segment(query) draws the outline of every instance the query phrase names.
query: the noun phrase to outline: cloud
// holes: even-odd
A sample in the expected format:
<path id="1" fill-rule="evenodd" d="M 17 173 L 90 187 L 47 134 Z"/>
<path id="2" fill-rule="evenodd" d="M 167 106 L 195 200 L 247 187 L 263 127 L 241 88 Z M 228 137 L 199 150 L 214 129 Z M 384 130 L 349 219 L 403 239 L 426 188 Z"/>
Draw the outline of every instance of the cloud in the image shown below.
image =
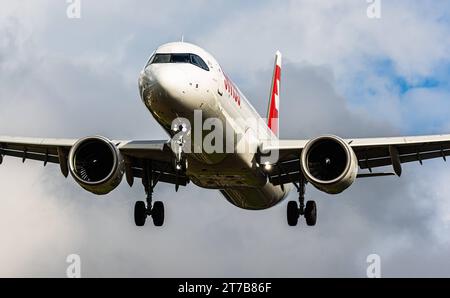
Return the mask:
<path id="1" fill-rule="evenodd" d="M 404 103 L 400 95 L 393 90 L 392 82 L 399 77 L 409 84 L 420 79 L 437 75 L 439 69 L 446 68 L 446 74 L 440 74 L 440 78 L 448 79 L 449 51 L 448 37 L 450 28 L 446 16 L 447 4 L 437 4 L 433 2 L 410 3 L 405 1 L 382 1 L 382 19 L 368 19 L 366 13 L 368 3 L 363 1 L 338 1 L 317 3 L 317 1 L 272 1 L 261 7 L 231 15 L 211 30 L 210 34 L 204 36 L 203 45 L 218 57 L 225 69 L 241 84 L 247 80 L 258 81 L 259 77 L 254 77 L 258 70 L 271 67 L 273 54 L 278 48 L 291 63 L 308 63 L 312 65 L 329 67 L 336 79 L 336 88 L 338 93 L 345 97 L 348 104 L 366 114 L 370 120 L 388 123 L 393 126 L 405 129 L 401 115 Z M 380 61 L 389 61 L 391 73 L 380 73 Z M 413 112 L 420 114 L 420 109 Z"/>
<path id="2" fill-rule="evenodd" d="M 182 8 L 176 1 L 153 2 L 148 5 L 118 1 L 85 2 L 82 20 L 66 20 L 64 3 L 49 5 L 49 1 L 37 1 L 26 7 L 17 3 L 1 3 L 0 36 L 0 134 L 33 136 L 76 137 L 99 133 L 116 138 L 162 138 L 166 135 L 151 118 L 138 97 L 136 82 L 138 73 L 153 48 L 182 34 L 214 53 L 261 114 L 265 113 L 274 50 L 279 47 L 284 53 L 281 107 L 281 129 L 284 137 L 303 138 L 331 132 L 343 136 L 368 136 L 391 135 L 418 130 L 417 125 L 445 130 L 445 117 L 435 126 L 429 118 L 441 114 L 433 108 L 422 110 L 427 97 L 438 106 L 445 105 L 445 90 L 413 90 L 403 95 L 393 88 L 392 73 L 379 73 L 372 61 L 392 60 L 392 72 L 410 82 L 424 76 L 438 76 L 445 81 L 445 72 L 436 71 L 436 65 L 448 63 L 448 25 L 443 20 L 446 4 L 419 5 L 404 1 L 383 3 L 383 18 L 377 21 L 368 20 L 365 14 L 366 2 L 270 1 L 253 5 L 217 1 L 213 7 L 200 0 Z M 285 203 L 263 212 L 249 212 L 232 207 L 217 191 L 202 190 L 192 185 L 176 194 L 172 186 L 158 185 L 155 196 L 166 203 L 167 219 L 164 229 L 147 226 L 140 230 L 133 225 L 132 210 L 134 202 L 145 197 L 139 182 L 131 189 L 124 183 L 110 195 L 100 198 L 85 192 L 70 178 L 64 179 L 56 166 L 42 167 L 41 163 L 6 158 L 0 169 L 0 233 L 3 237 L 0 249 L 0 276 L 65 276 L 67 254 L 78 253 L 82 257 L 82 276 L 250 277 L 365 276 L 367 255 L 377 253 L 381 256 L 383 276 L 448 276 L 449 208 L 448 168 L 440 160 L 406 166 L 403 178 L 360 179 L 345 193 L 331 198 L 308 185 L 308 198 L 317 200 L 319 210 L 318 227 L 286 227 Z M 408 117 L 419 112 L 420 119 Z M 289 199 L 297 199 L 294 192 Z"/>

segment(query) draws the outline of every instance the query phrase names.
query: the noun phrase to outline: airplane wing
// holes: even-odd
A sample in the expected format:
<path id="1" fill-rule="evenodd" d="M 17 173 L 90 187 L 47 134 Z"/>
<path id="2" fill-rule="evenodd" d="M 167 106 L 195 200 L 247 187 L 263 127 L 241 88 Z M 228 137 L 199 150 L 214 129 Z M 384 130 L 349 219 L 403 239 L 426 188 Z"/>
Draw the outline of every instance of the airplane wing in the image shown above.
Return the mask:
<path id="1" fill-rule="evenodd" d="M 401 176 L 401 164 L 416 161 L 422 164 L 424 160 L 436 158 L 442 158 L 445 162 L 447 156 L 450 156 L 450 135 L 430 135 L 428 136 L 394 137 L 384 138 L 360 138 L 346 139 L 345 141 L 353 150 L 358 160 L 359 169 L 367 169 L 370 173 L 366 174 L 361 174 L 357 177 L 366 177 L 390 175 L 393 173 L 372 173 L 373 168 L 388 166 L 393 166 L 394 173 Z M 298 181 L 301 175 L 300 160 L 300 156 L 303 149 L 310 140 L 280 140 L 278 144 L 272 144 L 268 143 L 262 145 L 261 151 L 266 153 L 275 150 L 279 150 L 279 161 L 274 165 L 269 175 L 269 179 L 274 185 L 278 185 Z"/>
<path id="2" fill-rule="evenodd" d="M 127 181 L 131 187 L 134 178 L 143 178 L 143 170 L 146 164 L 151 162 L 152 168 L 157 174 L 160 182 L 168 183 L 185 186 L 188 182 L 187 177 L 177 174 L 172 165 L 173 154 L 171 150 L 169 141 L 165 140 L 157 141 L 117 141 L 113 140 L 112 143 L 119 149 L 125 160 Z M 68 165 L 68 157 L 70 150 L 78 140 L 76 139 L 52 139 L 30 138 L 24 138 L 0 136 L 0 164 L 3 162 L 4 156 L 9 156 L 21 158 L 24 163 L 27 160 L 33 160 L 42 161 L 46 165 L 49 163 L 59 164 L 61 171 L 66 178 L 69 172 Z"/>

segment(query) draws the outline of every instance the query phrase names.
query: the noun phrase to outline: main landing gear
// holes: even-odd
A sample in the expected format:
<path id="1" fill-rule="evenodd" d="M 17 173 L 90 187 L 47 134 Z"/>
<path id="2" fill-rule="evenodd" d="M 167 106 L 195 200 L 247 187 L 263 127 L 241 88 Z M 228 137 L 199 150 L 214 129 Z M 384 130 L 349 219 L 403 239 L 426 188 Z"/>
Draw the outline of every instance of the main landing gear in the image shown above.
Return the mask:
<path id="1" fill-rule="evenodd" d="M 152 168 L 150 163 L 146 163 L 143 170 L 143 176 L 142 181 L 147 195 L 146 202 L 142 201 L 137 201 L 135 204 L 134 213 L 134 217 L 136 226 L 144 226 L 148 216 L 152 216 L 153 224 L 159 227 L 163 225 L 164 221 L 164 206 L 163 202 L 159 201 L 152 203 L 152 197 L 153 191 L 155 187 L 158 182 L 158 177 L 154 177 Z"/>
<path id="2" fill-rule="evenodd" d="M 306 180 L 303 178 L 301 178 L 298 184 L 299 185 L 295 184 L 299 194 L 299 204 L 295 201 L 289 201 L 287 207 L 287 221 L 289 226 L 296 226 L 298 222 L 299 216 L 304 216 L 308 226 L 315 226 L 317 219 L 317 207 L 315 201 L 306 201 L 306 207 L 304 203 L 305 199 L 305 194 Z"/>

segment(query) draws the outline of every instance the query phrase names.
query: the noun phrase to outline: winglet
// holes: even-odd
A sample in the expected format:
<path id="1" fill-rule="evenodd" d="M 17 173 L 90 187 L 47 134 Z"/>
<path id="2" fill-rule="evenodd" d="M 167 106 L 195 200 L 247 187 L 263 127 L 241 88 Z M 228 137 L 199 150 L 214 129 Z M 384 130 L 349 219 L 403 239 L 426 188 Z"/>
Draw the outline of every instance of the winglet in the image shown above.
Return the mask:
<path id="1" fill-rule="evenodd" d="M 282 54 L 278 51 L 276 52 L 275 61 L 272 82 L 270 93 L 268 109 L 267 116 L 268 125 L 274 134 L 278 137 L 279 133 L 279 104 L 280 88 L 281 70 Z"/>

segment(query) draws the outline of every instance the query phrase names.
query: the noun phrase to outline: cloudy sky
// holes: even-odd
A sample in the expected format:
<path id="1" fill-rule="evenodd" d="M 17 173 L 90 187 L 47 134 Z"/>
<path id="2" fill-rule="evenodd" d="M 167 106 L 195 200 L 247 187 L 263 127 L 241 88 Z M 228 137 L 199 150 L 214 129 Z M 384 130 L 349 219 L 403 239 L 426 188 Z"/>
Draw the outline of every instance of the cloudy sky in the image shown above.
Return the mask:
<path id="1" fill-rule="evenodd" d="M 367 0 L 329 1 L 219 1 L 215 0 L 179 1 L 81 0 L 81 19 L 68 19 L 66 12 L 68 5 L 64 0 L 0 1 L 0 135 L 75 138 L 95 134 L 121 139 L 158 139 L 166 137 L 140 101 L 137 90 L 137 76 L 152 51 L 160 44 L 185 38 L 211 52 L 259 111 L 265 115 L 274 53 L 278 49 L 284 53 L 281 104 L 281 135 L 285 138 L 305 138 L 328 132 L 343 136 L 384 136 L 450 133 L 450 3 L 446 1 L 381 0 L 381 19 L 367 18 Z M 203 190 L 191 185 L 176 194 L 172 186 L 158 185 L 155 196 L 166 203 L 166 222 L 162 230 L 151 226 L 136 229 L 132 217 L 134 201 L 144 199 L 144 191 L 138 182 L 131 190 L 124 182 L 113 194 L 99 198 L 82 190 L 71 178 L 64 179 L 55 165 L 43 168 L 41 163 L 6 158 L 0 170 L 0 277 L 64 277 L 67 268 L 66 257 L 73 252 L 81 256 L 82 277 L 366 277 L 366 257 L 373 253 L 380 255 L 382 275 L 386 277 L 424 276 L 450 276 L 450 167 L 440 160 L 405 166 L 403 177 L 359 180 L 345 193 L 332 197 L 307 186 L 308 198 L 317 200 L 319 215 L 317 227 L 288 227 L 285 218 L 286 202 L 263 212 L 244 211 L 231 206 L 218 192 Z M 297 199 L 294 192 L 288 199 Z"/>

